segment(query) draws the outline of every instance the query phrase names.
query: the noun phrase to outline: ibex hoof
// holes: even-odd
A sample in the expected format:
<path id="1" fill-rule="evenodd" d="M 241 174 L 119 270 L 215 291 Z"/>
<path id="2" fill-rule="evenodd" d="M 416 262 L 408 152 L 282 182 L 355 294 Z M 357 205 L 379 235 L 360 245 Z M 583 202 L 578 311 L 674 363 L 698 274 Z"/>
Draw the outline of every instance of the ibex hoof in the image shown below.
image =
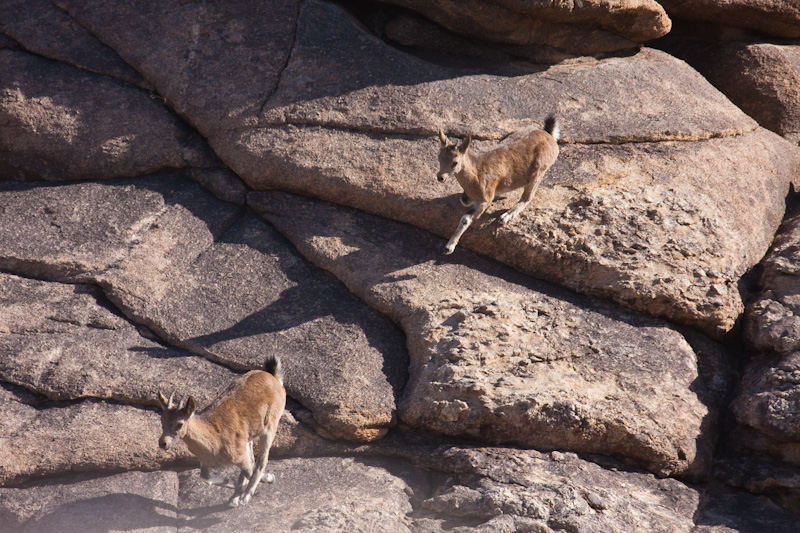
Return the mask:
<path id="1" fill-rule="evenodd" d="M 444 252 L 445 255 L 449 255 L 453 253 L 455 249 L 455 245 L 449 245 L 449 244 L 445 247 Z"/>
<path id="2" fill-rule="evenodd" d="M 270 473 L 265 473 L 262 477 L 262 481 L 266 482 L 267 483 L 274 483 L 276 478 L 274 474 Z"/>
<path id="3" fill-rule="evenodd" d="M 505 225 L 513 219 L 513 215 L 512 215 L 508 212 L 502 214 L 499 218 L 499 222 L 501 225 Z"/>

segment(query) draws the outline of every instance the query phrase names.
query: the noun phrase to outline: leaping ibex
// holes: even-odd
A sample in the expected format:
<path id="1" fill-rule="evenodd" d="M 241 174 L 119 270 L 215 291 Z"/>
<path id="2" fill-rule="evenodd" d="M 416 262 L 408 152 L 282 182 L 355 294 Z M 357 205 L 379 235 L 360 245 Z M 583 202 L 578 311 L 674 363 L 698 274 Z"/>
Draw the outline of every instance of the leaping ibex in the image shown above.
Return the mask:
<path id="1" fill-rule="evenodd" d="M 281 363 L 276 356 L 267 361 L 265 371 L 255 370 L 248 372 L 219 397 L 211 406 L 195 417 L 197 405 L 193 397 L 175 404 L 172 396 L 168 399 L 159 391 L 158 396 L 162 409 L 162 434 L 158 442 L 161 448 L 168 451 L 177 439 L 183 439 L 191 453 L 201 461 L 201 478 L 211 484 L 236 488 L 230 503 L 233 507 L 249 503 L 263 475 L 268 482 L 275 481 L 272 474 L 264 475 L 269 453 L 286 403 L 286 393 L 283 385 Z M 210 468 L 233 465 L 241 469 L 238 482 L 235 486 L 228 479 L 211 476 Z M 258 456 L 254 456 L 254 442 L 258 449 Z"/>
<path id="2" fill-rule="evenodd" d="M 457 229 L 445 247 L 445 254 L 452 253 L 463 234 L 473 221 L 483 214 L 497 195 L 525 187 L 518 203 L 500 216 L 500 223 L 505 224 L 511 221 L 529 204 L 545 173 L 558 157 L 559 149 L 557 142 L 560 130 L 559 121 L 552 115 L 547 117 L 543 130 L 535 130 L 510 146 L 504 146 L 482 155 L 471 155 L 468 151 L 472 138 L 471 134 L 459 145 L 454 141 L 450 141 L 440 128 L 439 133 L 441 148 L 438 156 L 440 167 L 437 177 L 440 183 L 453 174 L 465 192 L 461 195 L 461 204 L 472 208 L 461 219 Z"/>

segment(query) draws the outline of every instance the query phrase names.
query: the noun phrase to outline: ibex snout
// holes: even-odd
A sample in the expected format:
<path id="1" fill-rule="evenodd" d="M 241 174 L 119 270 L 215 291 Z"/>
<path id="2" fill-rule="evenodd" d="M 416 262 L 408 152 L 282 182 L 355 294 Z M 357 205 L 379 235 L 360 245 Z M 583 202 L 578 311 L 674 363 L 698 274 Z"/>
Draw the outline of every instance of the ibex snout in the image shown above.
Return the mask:
<path id="1" fill-rule="evenodd" d="M 159 439 L 159 447 L 164 450 L 167 451 L 171 448 L 173 440 L 172 438 L 163 436 Z"/>

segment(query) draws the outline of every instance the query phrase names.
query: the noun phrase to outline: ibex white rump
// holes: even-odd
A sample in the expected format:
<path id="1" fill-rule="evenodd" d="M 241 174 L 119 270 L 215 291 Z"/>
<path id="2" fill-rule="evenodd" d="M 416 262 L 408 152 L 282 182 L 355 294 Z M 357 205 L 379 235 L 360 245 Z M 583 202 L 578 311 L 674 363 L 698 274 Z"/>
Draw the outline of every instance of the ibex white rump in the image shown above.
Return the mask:
<path id="1" fill-rule="evenodd" d="M 201 477 L 210 484 L 227 486 L 236 489 L 229 503 L 236 506 L 248 503 L 262 478 L 267 464 L 269 451 L 275 437 L 286 400 L 280 360 L 276 357 L 268 360 L 265 365 L 265 371 L 257 370 L 251 371 L 242 376 L 201 413 L 195 416 L 196 402 L 191 396 L 177 404 L 173 402 L 172 396 L 168 399 L 159 391 L 158 396 L 162 409 L 162 434 L 159 440 L 160 447 L 167 451 L 179 438 L 185 442 L 190 452 L 198 458 L 201 464 Z M 235 486 L 228 479 L 212 476 L 209 468 L 236 465 L 241 471 L 238 482 Z M 264 476 L 267 483 L 275 480 L 271 473 Z M 254 453 L 254 443 L 258 451 L 257 458 Z"/>
<path id="2" fill-rule="evenodd" d="M 472 207 L 461 219 L 457 229 L 446 245 L 445 254 L 451 254 L 462 236 L 472 222 L 483 214 L 498 194 L 524 188 L 521 198 L 513 207 L 499 217 L 500 223 L 505 224 L 512 220 L 529 204 L 545 173 L 559 156 L 558 142 L 560 126 L 555 116 L 548 116 L 543 130 L 535 130 L 509 146 L 503 146 L 483 155 L 471 155 L 468 151 L 472 138 L 471 134 L 459 145 L 454 141 L 449 141 L 440 128 L 439 133 L 441 148 L 438 156 L 440 167 L 437 178 L 441 182 L 451 175 L 455 176 L 464 191 L 461 197 L 461 204 Z"/>

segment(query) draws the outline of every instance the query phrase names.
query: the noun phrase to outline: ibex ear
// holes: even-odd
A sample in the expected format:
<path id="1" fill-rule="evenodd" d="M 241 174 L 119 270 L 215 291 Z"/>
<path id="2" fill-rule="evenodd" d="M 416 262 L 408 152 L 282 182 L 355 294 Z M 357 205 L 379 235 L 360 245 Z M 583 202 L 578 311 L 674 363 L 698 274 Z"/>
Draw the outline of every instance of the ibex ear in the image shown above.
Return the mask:
<path id="1" fill-rule="evenodd" d="M 192 416 L 196 410 L 196 403 L 195 399 L 190 395 L 186 401 L 185 405 L 182 409 L 183 414 L 188 418 Z"/>
<path id="2" fill-rule="evenodd" d="M 169 402 L 165 395 L 161 392 L 159 390 L 158 395 L 158 399 L 162 409 L 167 409 Z"/>
<path id="3" fill-rule="evenodd" d="M 472 140 L 472 138 L 471 134 L 468 134 L 467 138 L 461 144 L 458 149 L 462 154 L 466 153 L 469 147 Z"/>
<path id="4" fill-rule="evenodd" d="M 439 130 L 439 138 L 442 144 L 445 145 L 447 144 L 447 138 L 441 128 Z"/>

